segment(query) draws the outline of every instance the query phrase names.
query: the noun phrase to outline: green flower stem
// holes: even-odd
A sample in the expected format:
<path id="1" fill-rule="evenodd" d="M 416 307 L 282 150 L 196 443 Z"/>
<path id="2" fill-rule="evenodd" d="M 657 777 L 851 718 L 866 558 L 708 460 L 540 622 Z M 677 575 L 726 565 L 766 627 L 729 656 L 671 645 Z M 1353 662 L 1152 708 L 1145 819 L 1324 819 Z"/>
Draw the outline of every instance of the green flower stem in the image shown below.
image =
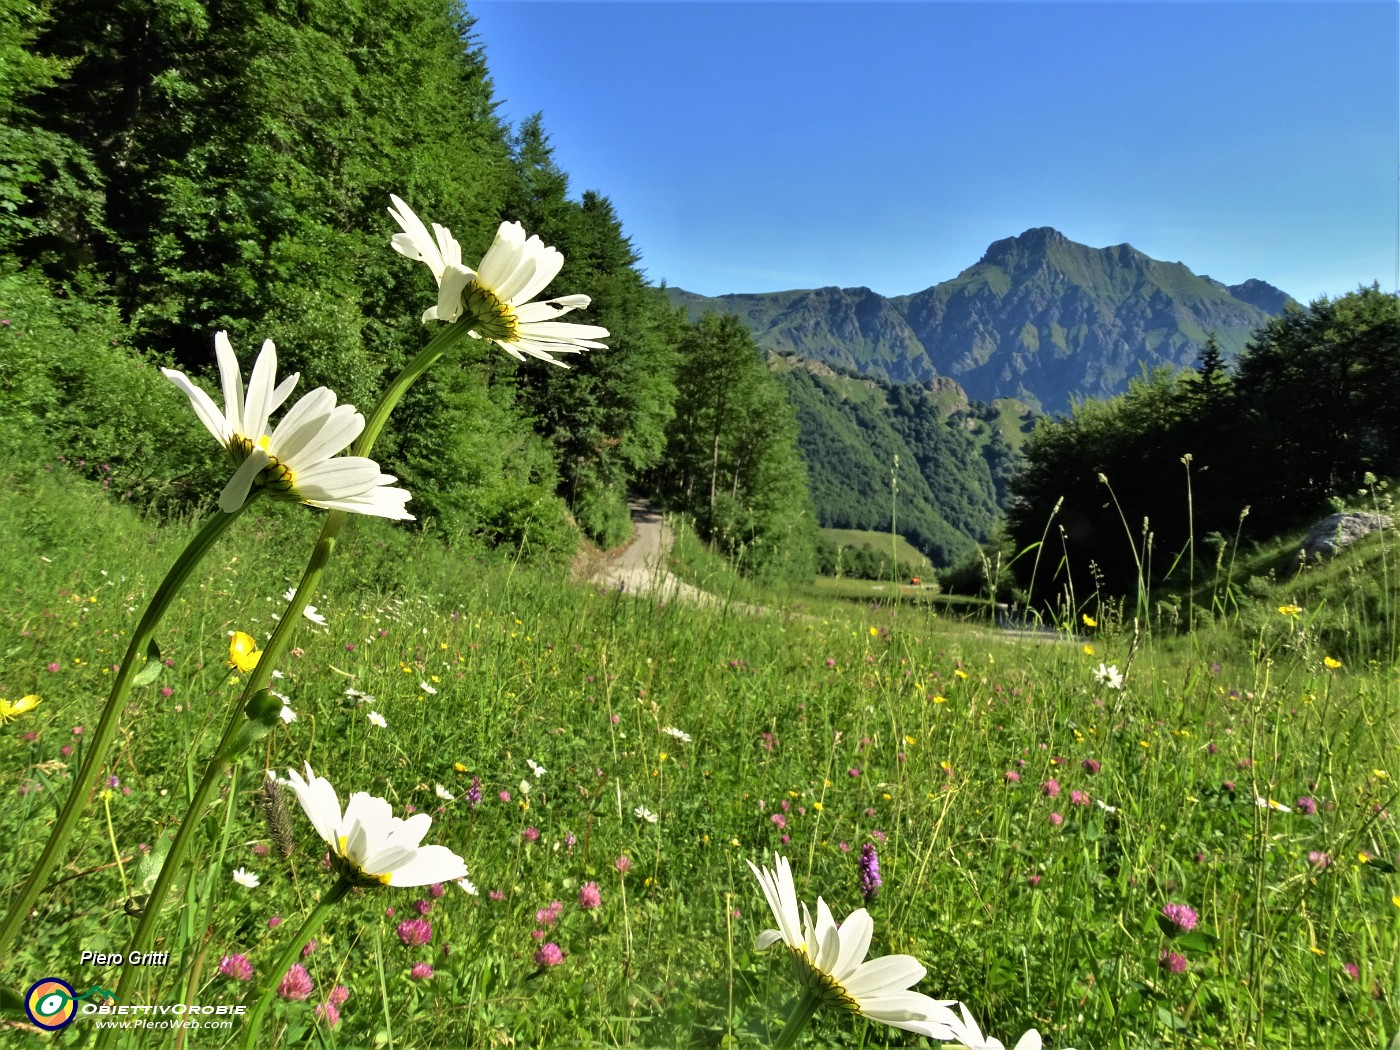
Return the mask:
<path id="1" fill-rule="evenodd" d="M 367 418 L 366 425 L 352 451 L 356 456 L 368 456 L 388 420 L 390 414 L 413 383 L 457 342 L 468 337 L 469 319 L 465 317 L 440 331 L 430 342 L 403 370 L 381 397 L 378 403 Z"/>
<path id="2" fill-rule="evenodd" d="M 287 648 L 292 633 L 317 586 L 320 574 L 329 560 L 348 515 L 346 511 L 329 512 L 303 577 L 257 664 L 249 676 L 240 700 L 230 713 L 228 723 L 178 829 L 158 877 L 148 897 L 127 950 L 140 953 L 149 949 L 162 908 L 191 844 L 199 821 L 222 782 L 232 760 L 226 749 L 243 726 L 247 704 L 257 692 L 267 687 L 272 670 Z M 353 455 L 368 456 L 394 408 L 414 382 L 453 345 L 467 335 L 467 326 L 460 322 L 445 328 L 411 361 L 387 389 L 371 413 L 353 451 Z M 125 966 L 117 991 L 118 996 L 127 996 L 131 982 L 137 979 L 139 969 Z M 107 1029 L 98 1044 L 103 1046 L 113 1030 Z"/>
<path id="3" fill-rule="evenodd" d="M 810 992 L 805 992 L 792 1009 L 778 1037 L 772 1044 L 773 1050 L 787 1050 L 795 1045 L 801 1034 L 817 1011 L 822 1001 L 820 995 Z"/>
<path id="4" fill-rule="evenodd" d="M 154 885 L 142 909 L 141 917 L 126 950 L 138 953 L 149 950 L 165 900 L 182 866 L 183 860 L 198 829 L 199 820 L 222 785 L 232 761 L 226 749 L 246 721 L 245 707 L 253 695 L 267 686 L 276 660 L 283 652 L 334 548 L 336 537 L 348 516 L 345 511 L 332 511 L 328 515 L 306 570 L 293 598 L 249 677 L 239 702 L 232 707 L 226 727 L 182 820 Z M 116 994 L 124 1001 L 133 982 L 139 978 L 141 968 L 124 966 Z M 114 1030 L 106 1029 L 97 1046 L 105 1045 Z"/>
<path id="5" fill-rule="evenodd" d="M 0 959 L 11 958 L 12 941 L 63 854 L 90 792 L 99 778 L 118 725 L 133 678 L 144 664 L 147 651 L 159 622 L 194 569 L 224 532 L 249 504 L 232 514 L 216 512 L 204 525 L 175 562 L 151 599 L 131 640 L 96 728 L 88 742 L 86 759 L 76 777 L 47 843 L 29 877 L 11 904 L 0 931 Z"/>
<path id="6" fill-rule="evenodd" d="M 318 930 L 332 910 L 352 889 L 352 882 L 341 876 L 334 885 L 327 891 L 288 943 L 281 956 L 270 970 L 265 970 L 263 978 L 264 990 L 257 1004 L 246 1021 L 240 1047 L 248 1050 L 258 1044 L 258 1033 L 277 988 L 291 966 L 295 964 L 303 947 Z"/>

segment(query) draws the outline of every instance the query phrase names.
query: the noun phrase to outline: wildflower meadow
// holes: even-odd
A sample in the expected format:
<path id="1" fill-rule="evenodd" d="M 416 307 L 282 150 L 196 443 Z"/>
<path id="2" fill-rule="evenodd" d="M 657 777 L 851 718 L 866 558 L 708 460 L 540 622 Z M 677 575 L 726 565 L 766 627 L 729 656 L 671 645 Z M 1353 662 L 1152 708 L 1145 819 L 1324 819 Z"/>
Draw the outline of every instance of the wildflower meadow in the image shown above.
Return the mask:
<path id="1" fill-rule="evenodd" d="M 227 478 L 208 516 L 160 525 L 106 499 L 61 454 L 40 465 L 8 462 L 0 515 L 0 574 L 6 593 L 0 685 L 5 1040 L 18 1046 L 594 1047 L 821 1046 L 1387 1048 L 1400 1028 L 1400 838 L 1395 827 L 1400 681 L 1393 663 L 1323 646 L 1324 608 L 1287 601 L 1252 623 L 1160 637 L 1118 605 L 1070 608 L 1045 632 L 998 632 L 916 602 L 853 603 L 776 590 L 700 606 L 578 581 L 561 569 L 479 560 L 388 524 L 413 514 L 412 492 L 373 461 L 374 439 L 408 386 L 465 340 L 485 341 L 544 370 L 607 342 L 606 329 L 555 319 L 589 304 L 585 288 L 540 301 L 561 266 L 560 254 L 506 222 L 477 269 L 466 266 L 454 237 L 393 198 L 394 249 L 433 275 L 422 352 L 365 415 L 324 387 L 299 395 L 268 342 L 257 353 L 216 338 L 221 399 L 173 368 L 165 373 L 227 456 Z M 724 576 L 695 582 L 723 595 Z"/>

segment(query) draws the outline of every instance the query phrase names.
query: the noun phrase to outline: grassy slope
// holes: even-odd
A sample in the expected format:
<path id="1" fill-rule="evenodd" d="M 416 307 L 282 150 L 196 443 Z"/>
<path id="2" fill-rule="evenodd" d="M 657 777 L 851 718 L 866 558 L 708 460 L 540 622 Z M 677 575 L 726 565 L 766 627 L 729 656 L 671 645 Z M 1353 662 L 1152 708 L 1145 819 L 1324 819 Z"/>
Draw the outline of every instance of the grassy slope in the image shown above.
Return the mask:
<path id="1" fill-rule="evenodd" d="M 823 528 L 822 533 L 828 540 L 842 547 L 859 547 L 867 545 L 876 551 L 889 552 L 891 544 L 890 533 L 865 530 Z M 898 559 L 917 566 L 931 567 L 929 560 L 916 548 L 911 545 L 902 535 L 895 540 L 895 552 Z"/>
<path id="2" fill-rule="evenodd" d="M 279 1003 L 268 1031 L 288 1045 L 314 1033 L 313 1006 L 335 982 L 351 989 L 330 1045 L 372 1045 L 388 1027 L 415 1045 L 757 1045 L 796 994 L 786 965 L 751 951 L 753 935 L 773 922 L 744 863 L 783 849 L 810 904 L 820 893 L 840 917 L 860 905 L 854 862 L 862 841 L 877 844 L 885 886 L 872 904 L 876 953 L 913 952 L 929 968 L 921 990 L 964 999 L 1004 1039 L 1035 1023 L 1053 1047 L 1378 1047 L 1399 1028 L 1400 927 L 1389 866 L 1400 841 L 1372 807 L 1393 805 L 1393 788 L 1373 770 L 1396 772 L 1400 697 L 1389 667 L 1324 669 L 1318 647 L 1278 613 L 1255 634 L 1214 639 L 1209 650 L 1134 644 L 1129 633 L 1100 630 L 1093 650 L 1008 642 L 911 607 L 832 606 L 793 623 L 626 598 L 510 567 L 463 563 L 373 523 L 357 522 L 325 578 L 325 629 L 306 624 L 280 684 L 299 713 L 231 783 L 191 873 L 195 911 L 162 927 L 172 966 L 145 970 L 141 1001 L 245 1002 L 250 989 L 215 972 L 221 955 L 246 952 L 258 973 L 326 884 L 321 847 L 300 813 L 293 814 L 299 848 L 290 862 L 253 852 L 268 837 L 250 798 L 263 764 L 284 768 L 309 758 L 343 793 L 364 789 L 434 813 L 430 837 L 465 856 L 480 897 L 454 889 L 431 905 L 432 944 L 407 949 L 395 932 L 418 893 L 389 889 L 347 899 L 306 962 L 318 987 L 311 1001 Z M 0 584 L 5 588 L 0 696 L 41 692 L 43 704 L 0 733 L 0 834 L 7 872 L 22 871 L 83 743 L 70 729 L 94 719 L 122 639 L 188 528 L 159 531 L 62 478 L 6 485 L 0 498 Z M 217 551 L 158 636 L 175 665 L 158 684 L 134 695 L 112 770 L 122 784 L 109 800 L 117 850 L 132 857 L 181 814 L 187 774 L 235 693 L 223 662 L 228 629 L 264 633 L 318 516 L 293 508 L 241 526 Z M 81 948 L 120 947 L 130 925 L 103 820 L 83 829 L 65 882 L 43 898 L 12 969 L 89 983 L 105 975 L 76 963 Z M 830 1011 L 819 1019 L 815 1043 L 907 1046 L 901 1034 Z M 536 911 L 561 900 L 563 916 L 543 934 L 567 953 L 561 967 L 537 973 Z M 1156 917 L 1167 901 L 1188 903 L 1201 914 L 1196 937 L 1166 938 Z M 1305 793 L 1321 801 L 1315 816 L 1256 808 L 1255 793 L 1290 803 Z M 1129 672 L 1122 694 L 1095 685 L 1091 670 L 1103 659 Z M 344 687 L 369 691 L 389 728 L 375 729 Z M 1186 975 L 1166 975 L 1156 961 L 1170 947 L 1190 960 Z M 246 891 L 228 878 L 233 867 L 253 869 L 263 885 Z M 578 887 L 598 882 L 602 908 L 579 909 Z M 464 798 L 474 773 L 483 783 L 479 808 Z M 1308 866 L 1309 850 L 1334 858 L 1325 872 Z M 414 962 L 431 962 L 432 980 L 410 979 Z M 1118 809 L 1073 804 L 1072 789 Z M 534 780 L 527 756 L 549 771 Z"/>

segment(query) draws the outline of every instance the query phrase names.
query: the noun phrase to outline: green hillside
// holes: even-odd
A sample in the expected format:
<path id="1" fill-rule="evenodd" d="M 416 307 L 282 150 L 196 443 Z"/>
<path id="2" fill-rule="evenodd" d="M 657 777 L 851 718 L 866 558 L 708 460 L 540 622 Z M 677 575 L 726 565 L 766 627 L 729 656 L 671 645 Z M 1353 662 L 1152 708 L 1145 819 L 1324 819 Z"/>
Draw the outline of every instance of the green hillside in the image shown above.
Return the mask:
<path id="1" fill-rule="evenodd" d="M 887 552 L 891 549 L 891 538 L 888 531 L 822 528 L 822 536 L 828 541 L 841 547 L 858 547 L 868 546 L 875 550 Z M 902 535 L 896 535 L 894 543 L 896 559 L 923 568 L 932 568 L 932 562 Z"/>
<path id="2" fill-rule="evenodd" d="M 891 481 L 897 458 L 896 530 L 938 565 L 950 564 L 989 538 L 998 514 L 998 497 L 1015 466 L 1015 453 L 992 420 L 1000 420 L 1003 412 L 987 410 L 988 419 L 981 419 L 970 406 L 949 411 L 948 389 L 889 384 L 840 372 L 798 358 L 776 356 L 769 363 L 782 382 L 799 420 L 798 445 L 808 465 L 813 503 L 822 526 L 888 532 L 892 510 Z"/>

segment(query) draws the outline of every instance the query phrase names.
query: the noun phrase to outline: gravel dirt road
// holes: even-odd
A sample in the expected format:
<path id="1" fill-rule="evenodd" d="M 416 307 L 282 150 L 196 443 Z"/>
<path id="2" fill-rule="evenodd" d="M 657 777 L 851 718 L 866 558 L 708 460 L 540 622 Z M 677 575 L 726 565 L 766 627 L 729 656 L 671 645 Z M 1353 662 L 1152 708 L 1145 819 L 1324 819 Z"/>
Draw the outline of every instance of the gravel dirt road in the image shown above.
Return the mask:
<path id="1" fill-rule="evenodd" d="M 633 535 L 627 546 L 617 554 L 592 578 L 594 582 L 609 588 L 619 588 L 626 593 L 655 596 L 667 601 L 680 600 L 706 605 L 727 604 L 719 596 L 699 589 L 676 578 L 667 567 L 667 558 L 674 538 L 659 509 L 642 501 L 633 501 L 629 504 L 632 513 Z M 742 603 L 730 602 L 729 607 L 743 612 L 764 613 L 769 611 Z"/>

